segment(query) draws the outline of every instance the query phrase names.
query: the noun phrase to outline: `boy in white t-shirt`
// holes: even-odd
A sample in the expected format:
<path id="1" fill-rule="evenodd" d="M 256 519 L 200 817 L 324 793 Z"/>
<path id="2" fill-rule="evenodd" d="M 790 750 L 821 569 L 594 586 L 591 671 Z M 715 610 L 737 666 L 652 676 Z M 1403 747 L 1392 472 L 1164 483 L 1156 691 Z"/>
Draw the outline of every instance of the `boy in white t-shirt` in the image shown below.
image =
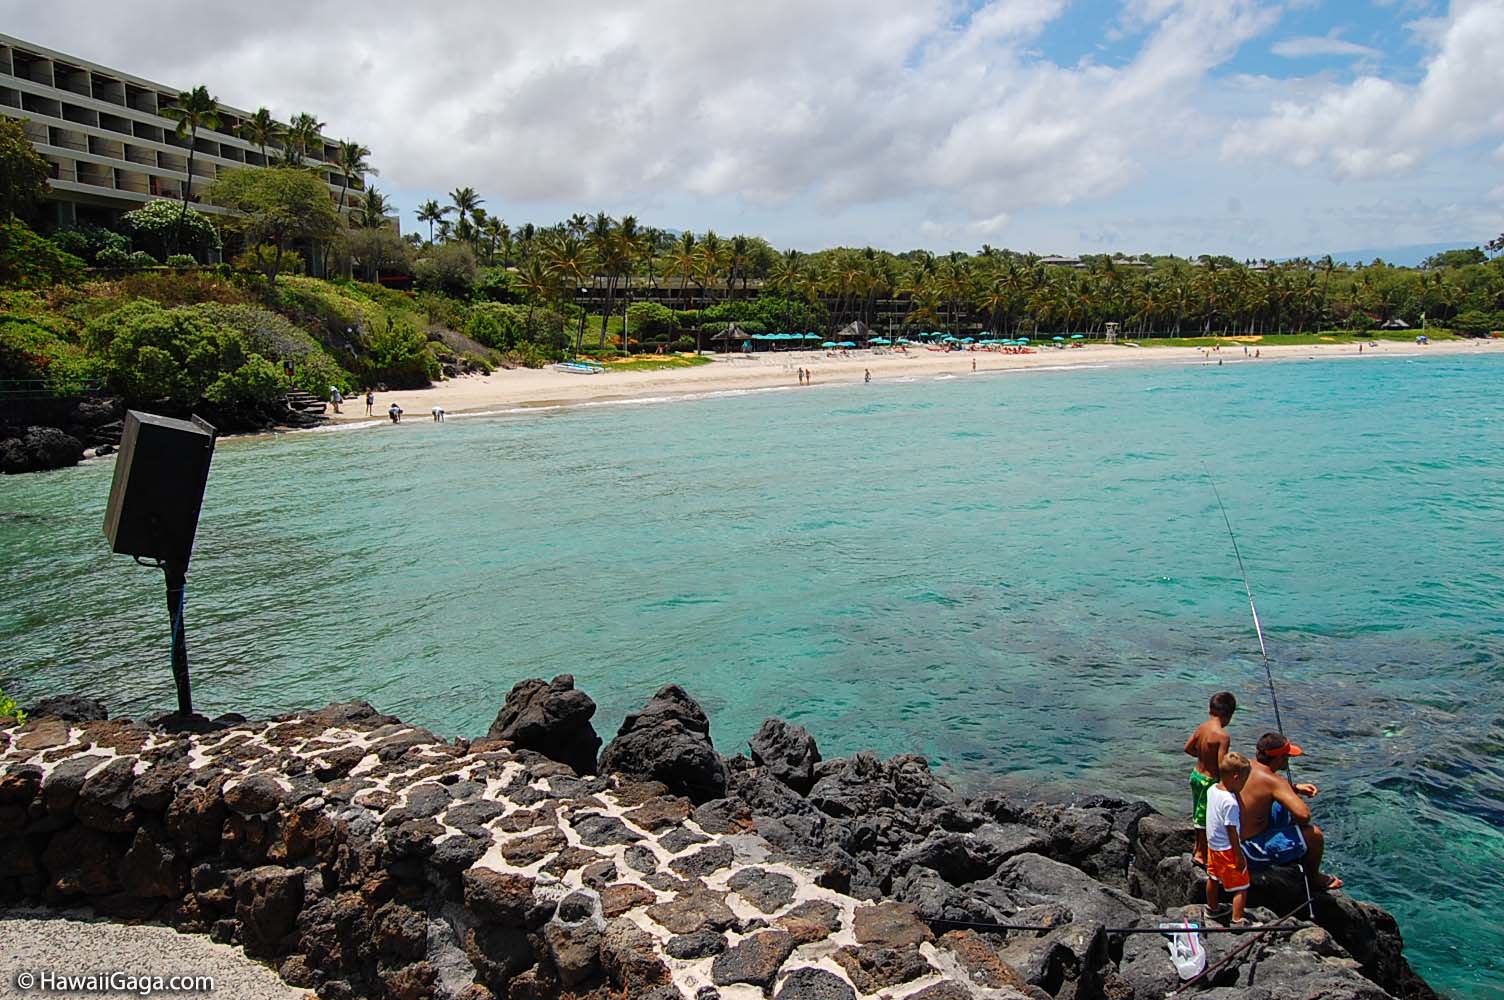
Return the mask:
<path id="1" fill-rule="evenodd" d="M 1206 893 L 1209 911 L 1217 909 L 1219 902 L 1219 886 L 1232 894 L 1232 920 L 1242 922 L 1250 874 L 1239 836 L 1241 812 L 1238 794 L 1244 787 L 1251 771 L 1250 760 L 1236 752 L 1228 752 L 1220 761 L 1220 781 L 1209 789 L 1207 798 L 1206 831 L 1209 852 L 1207 868 L 1208 874 Z"/>

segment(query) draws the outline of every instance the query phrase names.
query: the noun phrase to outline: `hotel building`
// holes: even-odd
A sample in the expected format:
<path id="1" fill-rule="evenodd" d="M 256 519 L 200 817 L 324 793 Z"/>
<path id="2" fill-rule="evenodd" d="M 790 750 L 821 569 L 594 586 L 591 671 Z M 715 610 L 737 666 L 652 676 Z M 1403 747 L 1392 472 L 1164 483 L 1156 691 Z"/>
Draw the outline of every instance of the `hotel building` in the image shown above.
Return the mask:
<path id="1" fill-rule="evenodd" d="M 0 114 L 21 119 L 35 149 L 49 163 L 52 221 L 59 225 L 106 221 L 156 198 L 180 199 L 187 179 L 189 139 L 176 136 L 176 123 L 158 113 L 176 102 L 178 90 L 0 33 Z M 225 211 L 200 200 L 212 181 L 227 170 L 268 165 L 259 146 L 239 137 L 240 127 L 251 113 L 220 103 L 218 129 L 200 129 L 194 148 L 192 196 L 201 210 L 212 213 Z M 344 180 L 336 168 L 337 144 L 321 136 L 317 145 L 307 151 L 304 163 L 322 172 L 335 199 Z M 350 198 L 365 189 L 359 178 L 351 178 Z"/>

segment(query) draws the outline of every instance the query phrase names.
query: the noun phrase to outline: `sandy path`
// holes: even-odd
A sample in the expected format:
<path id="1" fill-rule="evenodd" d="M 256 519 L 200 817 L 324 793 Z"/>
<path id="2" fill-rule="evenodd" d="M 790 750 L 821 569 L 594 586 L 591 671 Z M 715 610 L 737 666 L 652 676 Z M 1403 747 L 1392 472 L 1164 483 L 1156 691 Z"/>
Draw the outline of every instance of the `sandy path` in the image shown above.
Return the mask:
<path id="1" fill-rule="evenodd" d="M 179 934 L 170 928 L 156 925 L 127 926 L 98 921 L 79 915 L 26 910 L 0 911 L 0 998 L 13 998 L 84 994 L 84 990 L 44 990 L 41 978 L 44 969 L 55 976 L 105 976 L 113 973 L 137 977 L 212 976 L 213 990 L 190 989 L 182 992 L 154 991 L 152 995 L 211 996 L 225 1000 L 301 1000 L 312 993 L 283 984 L 274 971 L 246 957 L 238 948 L 214 943 L 205 937 Z M 143 996 L 141 989 L 100 991 L 105 995 Z"/>
<path id="2" fill-rule="evenodd" d="M 576 404 L 582 402 L 798 386 L 797 369 L 803 367 L 813 371 L 813 385 L 861 382 L 869 369 L 874 382 L 915 376 L 966 375 L 976 373 L 1086 366 L 1170 364 L 1250 364 L 1337 357 L 1361 359 L 1403 356 L 1504 354 L 1504 340 L 1443 341 L 1423 346 L 1411 343 L 1382 341 L 1359 354 L 1357 345 L 1258 346 L 1261 358 L 1245 357 L 1240 347 L 1227 346 L 1217 353 L 1189 347 L 1136 348 L 1101 344 L 1062 350 L 1046 348 L 1032 354 L 1011 355 L 988 352 L 930 352 L 921 347 L 904 354 L 852 351 L 849 357 L 829 356 L 823 351 L 758 354 L 750 357 L 719 355 L 713 363 L 690 368 L 655 371 L 608 371 L 598 375 L 577 375 L 548 369 L 499 370 L 488 376 L 468 376 L 436 384 L 428 389 L 377 393 L 373 417 L 365 417 L 363 398 L 350 397 L 333 421 L 344 424 L 385 419 L 387 407 L 394 401 L 404 410 L 404 420 L 429 420 L 433 406 L 442 406 L 448 415 L 504 411 L 509 408 Z"/>

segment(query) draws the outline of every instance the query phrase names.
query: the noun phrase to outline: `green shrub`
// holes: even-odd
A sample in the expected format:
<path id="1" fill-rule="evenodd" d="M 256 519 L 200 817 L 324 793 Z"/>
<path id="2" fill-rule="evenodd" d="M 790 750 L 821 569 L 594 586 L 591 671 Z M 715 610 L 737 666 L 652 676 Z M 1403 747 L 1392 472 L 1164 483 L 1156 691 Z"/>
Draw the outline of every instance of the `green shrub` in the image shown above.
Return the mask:
<path id="1" fill-rule="evenodd" d="M 131 265 L 131 254 L 124 249 L 112 246 L 101 249 L 96 255 L 95 262 L 98 266 L 116 268 L 127 267 Z"/>
<path id="2" fill-rule="evenodd" d="M 21 222 L 13 219 L 0 222 L 0 286 L 33 287 L 75 283 L 83 277 L 84 261 L 37 234 Z"/>
<path id="3" fill-rule="evenodd" d="M 159 266 L 159 261 L 151 254 L 145 251 L 137 250 L 130 254 L 128 260 L 130 266 L 137 268 L 147 268 Z"/>
<path id="4" fill-rule="evenodd" d="M 183 268 L 196 266 L 198 262 L 192 255 L 186 254 L 173 254 L 168 256 L 165 262 L 167 266 L 177 268 Z"/>
<path id="5" fill-rule="evenodd" d="M 548 364 L 559 360 L 563 357 L 562 353 L 531 342 L 522 342 L 515 348 L 504 353 L 503 363 L 512 367 L 540 368 Z"/>
<path id="6" fill-rule="evenodd" d="M 420 290 L 438 292 L 460 299 L 469 299 L 475 284 L 477 267 L 474 255 L 468 246 L 458 242 L 449 242 L 429 249 L 424 257 L 414 264 L 415 283 Z"/>
<path id="7" fill-rule="evenodd" d="M 473 287 L 473 295 L 478 300 L 501 303 L 519 303 L 521 298 L 513 286 L 510 273 L 503 267 L 489 267 L 478 272 Z"/>
<path id="8" fill-rule="evenodd" d="M 417 306 L 424 314 L 429 322 L 439 324 L 455 330 L 464 330 L 468 322 L 468 307 L 463 303 L 439 292 L 421 291 L 416 294 L 414 301 Z"/>
<path id="9" fill-rule="evenodd" d="M 487 358 L 473 352 L 466 352 L 460 355 L 461 361 L 471 367 L 478 368 L 486 374 L 491 374 L 495 368 Z"/>
<path id="10" fill-rule="evenodd" d="M 52 391 L 67 391 L 98 376 L 99 365 L 80 344 L 72 342 L 44 318 L 35 318 L 15 315 L 0 310 L 0 379 L 42 380 Z"/>
<path id="11" fill-rule="evenodd" d="M 660 304 L 651 302 L 637 302 L 627 308 L 627 324 L 633 335 L 643 340 L 672 335 L 678 327 L 675 313 L 670 309 Z"/>
<path id="12" fill-rule="evenodd" d="M 358 381 L 326 352 L 312 335 L 283 316 L 269 309 L 251 304 L 224 304 L 210 302 L 191 306 L 192 311 L 223 328 L 234 330 L 244 338 L 247 350 L 275 362 L 288 361 L 293 363 L 292 385 L 319 396 L 325 395 L 331 385 L 346 393 L 354 392 Z"/>
<path id="13" fill-rule="evenodd" d="M 392 388 L 423 388 L 440 375 L 440 367 L 426 337 L 410 326 L 389 319 L 385 328 L 367 336 L 364 369 L 367 383 L 383 382 Z"/>
<path id="14" fill-rule="evenodd" d="M 696 343 L 694 338 L 685 336 L 678 339 L 672 344 L 672 350 L 676 352 L 692 352 L 696 350 Z"/>
<path id="15" fill-rule="evenodd" d="M 222 245 L 218 230 L 206 215 L 190 207 L 185 214 L 181 201 L 155 200 L 138 209 L 125 214 L 122 223 L 137 247 L 152 252 L 158 259 L 172 252 L 186 252 L 193 255 L 205 256 L 211 251 L 221 249 Z"/>
<path id="16" fill-rule="evenodd" d="M 526 323 L 528 310 L 524 307 L 488 301 L 475 304 L 469 311 L 469 318 L 464 330 L 467 335 L 484 345 L 503 350 L 509 350 L 523 340 L 528 340 Z"/>
<path id="17" fill-rule="evenodd" d="M 91 263 L 95 263 L 98 254 L 107 249 L 117 249 L 123 253 L 129 253 L 129 238 L 122 234 L 99 226 L 85 224 L 79 226 L 63 227 L 51 234 L 50 239 L 61 249 Z"/>
<path id="18" fill-rule="evenodd" d="M 0 724 L 24 725 L 27 720 L 26 714 L 15 700 L 0 690 Z"/>

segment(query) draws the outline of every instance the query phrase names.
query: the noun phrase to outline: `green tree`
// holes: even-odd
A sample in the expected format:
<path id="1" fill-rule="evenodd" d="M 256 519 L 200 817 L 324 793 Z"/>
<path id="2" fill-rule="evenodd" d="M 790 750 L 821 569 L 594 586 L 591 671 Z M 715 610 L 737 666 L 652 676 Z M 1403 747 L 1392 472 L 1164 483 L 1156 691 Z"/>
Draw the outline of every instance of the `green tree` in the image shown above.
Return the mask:
<path id="1" fill-rule="evenodd" d="M 239 131 L 240 137 L 257 145 L 260 149 L 266 166 L 271 164 L 268 149 L 270 144 L 283 141 L 287 133 L 287 129 L 274 119 L 269 109 L 265 107 L 261 107 L 241 124 Z"/>
<path id="2" fill-rule="evenodd" d="M 156 200 L 125 214 L 122 221 L 134 239 L 138 249 L 145 249 L 162 259 L 174 252 L 174 246 L 192 254 L 201 261 L 206 260 L 208 252 L 221 249 L 223 245 L 218 230 L 205 214 L 190 208 L 185 216 L 177 205 L 166 200 Z"/>
<path id="3" fill-rule="evenodd" d="M 193 167 L 196 150 L 196 139 L 200 129 L 216 129 L 221 125 L 217 99 L 210 95 L 206 87 L 200 84 L 191 91 L 179 93 L 173 104 L 161 110 L 161 115 L 176 123 L 175 133 L 178 138 L 188 140 L 187 175 L 182 191 L 182 205 L 178 228 L 172 237 L 168 252 L 176 253 L 182 226 L 186 221 L 193 182 Z"/>
<path id="4" fill-rule="evenodd" d="M 440 292 L 455 298 L 468 299 L 472 292 L 477 272 L 477 263 L 473 252 L 468 245 L 458 242 L 452 242 L 429 248 L 413 267 L 417 286 L 422 290 Z"/>
<path id="5" fill-rule="evenodd" d="M 0 115 L 0 222 L 7 221 L 18 213 L 29 209 L 46 195 L 49 170 L 47 162 L 35 150 L 20 121 Z"/>
<path id="6" fill-rule="evenodd" d="M 434 225 L 443 221 L 445 216 L 450 209 L 440 205 L 435 199 L 429 199 L 421 204 L 416 215 L 419 222 L 427 222 L 430 227 L 430 243 L 434 242 Z"/>
<path id="7" fill-rule="evenodd" d="M 466 229 L 467 233 L 461 238 L 468 238 L 468 234 L 468 230 L 474 226 L 474 214 L 484 202 L 472 187 L 460 187 L 449 193 L 449 197 L 457 214 L 455 226 L 457 230 Z"/>
<path id="8" fill-rule="evenodd" d="M 389 215 L 395 211 L 394 207 L 381 192 L 371 185 L 366 191 L 359 201 L 354 204 L 350 213 L 350 222 L 357 228 L 373 229 L 387 227 Z"/>
<path id="9" fill-rule="evenodd" d="M 286 132 L 284 147 L 285 160 L 288 165 L 301 166 L 314 148 L 320 147 L 322 130 L 327 123 L 319 121 L 314 115 L 304 112 L 293 118 Z"/>
<path id="10" fill-rule="evenodd" d="M 341 174 L 342 180 L 338 210 L 343 211 L 348 190 L 352 183 L 357 180 L 363 180 L 366 175 L 379 175 L 379 171 L 368 164 L 366 158 L 371 155 L 371 151 L 360 143 L 346 140 L 339 143 L 336 165 Z"/>
<path id="11" fill-rule="evenodd" d="M 217 180 L 211 190 L 211 198 L 217 204 L 240 212 L 225 223 L 240 232 L 248 248 L 267 247 L 265 272 L 269 284 L 274 286 L 284 253 L 299 241 L 315 242 L 329 239 L 338 232 L 338 218 L 325 183 L 319 174 L 311 170 L 290 168 L 276 170 L 240 169 L 231 171 Z"/>

